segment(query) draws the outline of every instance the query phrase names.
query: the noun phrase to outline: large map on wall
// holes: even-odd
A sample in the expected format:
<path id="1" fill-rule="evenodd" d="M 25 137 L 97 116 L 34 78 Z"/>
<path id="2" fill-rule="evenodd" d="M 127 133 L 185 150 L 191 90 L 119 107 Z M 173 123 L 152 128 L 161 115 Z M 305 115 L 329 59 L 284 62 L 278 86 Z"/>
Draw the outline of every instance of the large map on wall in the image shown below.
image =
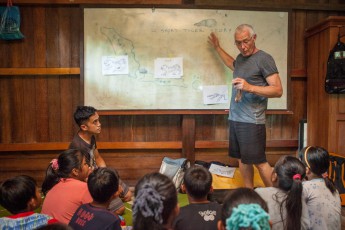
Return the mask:
<path id="1" fill-rule="evenodd" d="M 231 95 L 231 85 L 232 73 L 222 62 L 207 41 L 209 35 L 212 31 L 219 37 L 222 48 L 235 57 L 239 52 L 234 44 L 234 30 L 240 23 L 252 24 L 257 34 L 256 47 L 271 54 L 275 60 L 281 77 L 284 89 L 284 96 L 278 99 L 269 99 L 269 109 L 287 109 L 287 64 L 288 34 L 288 12 L 242 11 L 206 9 L 119 8 L 84 8 L 84 103 L 93 106 L 100 110 L 156 110 L 177 109 L 186 110 L 195 109 L 200 110 L 229 109 L 229 95 Z"/>

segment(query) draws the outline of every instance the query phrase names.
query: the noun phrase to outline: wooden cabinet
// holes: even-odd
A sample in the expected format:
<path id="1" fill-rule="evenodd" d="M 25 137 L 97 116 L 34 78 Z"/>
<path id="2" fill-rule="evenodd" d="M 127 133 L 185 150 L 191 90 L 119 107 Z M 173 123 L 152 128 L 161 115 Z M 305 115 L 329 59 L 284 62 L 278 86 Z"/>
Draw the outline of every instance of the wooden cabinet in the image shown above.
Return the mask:
<path id="1" fill-rule="evenodd" d="M 325 80 L 327 68 L 327 62 L 330 50 L 331 51 L 336 44 L 338 37 L 338 31 L 343 36 L 345 35 L 345 17 L 333 16 L 306 30 L 307 58 L 307 121 L 308 125 L 307 132 L 307 144 L 320 146 L 326 148 L 329 152 L 333 152 L 338 154 L 345 155 L 345 94 L 327 94 L 324 89 L 325 85 Z M 341 41 L 345 42 L 345 37 L 341 37 Z"/>

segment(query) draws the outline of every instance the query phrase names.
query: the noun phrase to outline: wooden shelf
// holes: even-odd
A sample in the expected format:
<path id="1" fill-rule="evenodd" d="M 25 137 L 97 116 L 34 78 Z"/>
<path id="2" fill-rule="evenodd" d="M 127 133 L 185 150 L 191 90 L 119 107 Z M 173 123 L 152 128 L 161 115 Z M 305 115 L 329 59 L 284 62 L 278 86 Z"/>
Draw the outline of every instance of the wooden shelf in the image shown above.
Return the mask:
<path id="1" fill-rule="evenodd" d="M 182 149 L 182 141 L 167 141 L 163 142 L 96 142 L 99 149 L 150 149 Z M 44 142 L 40 143 L 20 143 L 4 144 L 0 144 L 0 152 L 29 151 L 40 151 L 55 150 L 60 151 L 64 150 L 68 148 L 70 142 Z M 208 149 L 212 148 L 221 149 L 228 148 L 228 141 L 195 141 L 195 149 Z M 298 140 L 272 140 L 267 142 L 267 148 L 293 148 L 298 147 Z"/>
<path id="2" fill-rule="evenodd" d="M 34 75 L 79 75 L 80 73 L 80 69 L 81 68 L 78 67 L 74 68 L 0 68 L 0 76 L 8 76 L 27 75 L 29 76 Z"/>

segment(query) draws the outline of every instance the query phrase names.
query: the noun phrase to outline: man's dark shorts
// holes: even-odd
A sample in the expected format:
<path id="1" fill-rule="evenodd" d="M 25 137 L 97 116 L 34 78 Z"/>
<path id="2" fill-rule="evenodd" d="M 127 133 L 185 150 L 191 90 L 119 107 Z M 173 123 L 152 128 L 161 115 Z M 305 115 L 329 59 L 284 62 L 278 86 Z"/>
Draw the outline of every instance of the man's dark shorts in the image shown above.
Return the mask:
<path id="1" fill-rule="evenodd" d="M 266 157 L 265 151 L 266 145 L 266 129 L 264 124 L 256 124 L 231 121 L 230 119 L 229 128 L 229 156 L 234 158 L 241 159 L 241 162 L 245 164 L 258 164 L 262 163 L 267 162 Z"/>

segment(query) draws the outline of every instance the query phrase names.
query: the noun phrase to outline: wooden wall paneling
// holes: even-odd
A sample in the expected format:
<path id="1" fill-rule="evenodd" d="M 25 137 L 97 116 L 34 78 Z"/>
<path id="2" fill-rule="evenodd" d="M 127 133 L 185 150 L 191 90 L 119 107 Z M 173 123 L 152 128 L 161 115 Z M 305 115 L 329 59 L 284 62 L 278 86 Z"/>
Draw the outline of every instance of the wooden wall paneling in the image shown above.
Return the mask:
<path id="1" fill-rule="evenodd" d="M 11 105 L 10 109 L 11 117 L 11 127 L 13 130 L 11 138 L 11 142 L 24 142 L 24 126 L 25 128 L 23 113 L 24 115 L 23 106 L 24 92 L 23 83 L 23 77 L 17 76 L 9 80 L 10 82 L 11 102 L 10 100 Z M 23 46 L 24 40 L 14 40 L 16 41 L 11 41 L 12 45 L 8 56 L 10 59 L 11 65 L 15 67 L 22 67 L 24 64 L 24 60 L 23 60 L 25 56 L 27 51 L 23 50 Z"/>
<path id="2" fill-rule="evenodd" d="M 101 136 L 102 134 L 102 140 L 109 141 L 120 141 L 119 137 L 121 136 L 121 132 L 119 132 L 120 127 L 115 116 L 100 116 L 100 119 L 102 127 Z"/>
<path id="3" fill-rule="evenodd" d="M 294 111 L 294 115 L 292 116 L 294 120 L 294 121 L 291 125 L 294 127 L 293 130 L 297 130 L 297 133 L 294 132 L 297 136 L 293 136 L 293 139 L 298 139 L 298 132 L 299 122 L 302 119 L 306 119 L 307 117 L 306 103 L 307 99 L 307 78 L 306 76 L 303 78 L 296 78 L 291 81 L 291 92 L 292 110 Z"/>
<path id="4" fill-rule="evenodd" d="M 115 136 L 113 135 L 119 134 L 118 131 L 119 126 L 118 128 L 115 124 L 114 126 L 114 116 L 100 116 L 101 126 L 102 127 L 101 134 L 99 134 L 99 139 L 103 141 L 118 141 L 112 137 Z"/>
<path id="5" fill-rule="evenodd" d="M 81 105 L 80 100 L 80 76 L 78 75 L 71 77 L 71 82 L 72 88 L 71 97 L 73 109 L 73 113 L 71 114 L 70 115 L 73 120 L 73 124 L 74 131 L 77 127 L 78 128 L 74 120 L 73 115 L 73 114 L 76 109 L 78 105 Z"/>
<path id="6" fill-rule="evenodd" d="M 118 141 L 134 141 L 135 139 L 135 135 L 134 124 L 135 116 L 130 116 L 122 115 L 118 116 L 110 116 L 119 118 L 118 122 L 117 122 L 119 126 L 118 128 L 120 133 L 121 138 L 122 139 Z"/>
<path id="7" fill-rule="evenodd" d="M 135 139 L 131 141 L 137 141 L 141 142 L 142 141 L 146 141 L 146 121 L 145 117 L 149 115 L 141 115 L 139 116 L 135 116 L 133 120 L 133 125 L 132 127 L 134 136 L 133 134 L 133 137 Z"/>
<path id="8" fill-rule="evenodd" d="M 108 166 L 114 168 L 118 171 L 121 178 L 130 185 L 134 186 L 138 179 L 148 173 L 158 171 L 160 167 L 163 157 L 177 158 L 181 157 L 180 152 L 175 150 L 119 150 L 115 152 L 112 150 L 108 150 L 106 151 L 102 150 L 101 153 Z"/>
<path id="9" fill-rule="evenodd" d="M 23 94 L 24 92 L 23 101 L 23 109 L 24 113 L 21 114 L 24 120 L 24 124 L 23 128 L 24 136 L 23 142 L 28 143 L 36 142 L 37 138 L 37 128 L 36 130 L 37 124 L 37 120 L 35 119 L 36 113 L 36 91 L 35 76 L 29 76 L 31 77 L 27 77 L 23 78 Z"/>
<path id="10" fill-rule="evenodd" d="M 319 53 L 319 49 L 313 47 L 318 47 L 319 41 L 318 35 L 312 37 L 308 39 L 308 43 L 307 44 L 308 50 L 314 50 L 314 53 L 309 52 L 307 57 L 308 63 L 308 85 L 307 90 L 309 95 L 307 99 L 308 109 L 310 111 L 316 111 L 318 103 L 319 103 L 318 98 L 319 96 L 317 91 L 317 87 L 318 83 L 312 79 L 310 79 L 310 76 L 316 76 L 318 79 L 318 69 L 319 64 L 318 60 L 320 57 Z M 308 125 L 308 136 L 307 145 L 316 145 L 315 141 L 318 131 L 316 126 Z M 310 124 L 318 122 L 319 113 L 313 113 L 307 111 L 307 122 Z M 314 67 L 309 69 L 309 66 Z"/>
<path id="11" fill-rule="evenodd" d="M 156 120 L 157 116 L 161 116 L 159 115 L 155 115 L 151 116 L 146 116 L 144 117 L 145 123 L 145 141 L 150 142 L 161 139 L 160 138 L 158 134 L 157 136 L 157 125 Z"/>
<path id="12" fill-rule="evenodd" d="M 48 110 L 49 126 L 47 135 L 49 135 L 49 141 L 53 141 L 53 142 L 62 140 L 61 139 L 61 129 L 63 128 L 61 118 L 61 97 L 59 97 L 60 91 L 60 80 L 59 76 L 49 76 L 48 85 Z"/>
<path id="13" fill-rule="evenodd" d="M 36 110 L 34 114 L 36 115 L 31 118 L 36 120 L 36 132 L 37 142 L 46 142 L 49 140 L 48 131 L 49 126 L 48 111 L 48 84 L 46 76 L 35 76 L 35 104 Z M 45 24 L 46 18 L 46 11 L 44 7 L 34 7 L 33 10 L 33 17 L 31 21 L 35 32 L 32 38 L 34 42 L 33 50 L 34 54 L 34 67 L 46 67 L 46 52 L 47 48 L 46 35 L 46 28 Z"/>
<path id="14" fill-rule="evenodd" d="M 0 58 L 1 62 L 0 63 L 0 67 L 4 68 L 6 67 L 10 67 L 11 65 L 11 56 L 10 58 L 11 50 L 11 46 L 13 42 L 2 40 L 0 40 L 0 48 L 1 46 Z"/>
<path id="15" fill-rule="evenodd" d="M 57 141 L 61 140 L 60 130 L 61 128 L 61 108 L 60 85 L 60 76 L 49 76 L 48 85 L 48 107 L 49 127 L 48 132 L 50 141 Z M 60 61 L 59 32 L 59 13 L 58 8 L 47 7 L 46 12 L 46 22 L 47 44 L 47 67 L 60 67 Z"/>
<path id="16" fill-rule="evenodd" d="M 266 117 L 266 121 L 268 121 L 266 124 L 266 140 L 282 139 L 281 138 L 282 134 L 282 117 L 278 115 L 267 115 Z"/>
<path id="17" fill-rule="evenodd" d="M 339 100 L 339 102 L 337 106 L 337 111 L 338 109 L 339 114 L 345 115 L 345 99 L 344 101 L 345 96 L 344 94 L 340 94 L 338 95 L 339 99 L 338 102 Z"/>
<path id="18" fill-rule="evenodd" d="M 155 117 L 156 123 L 155 127 L 156 131 L 156 138 L 161 141 L 176 141 L 176 139 L 170 137 L 170 133 L 176 133 L 176 129 L 177 130 L 182 126 L 180 126 L 177 124 L 171 125 L 170 122 L 170 116 L 168 115 L 156 115 Z"/>
<path id="19" fill-rule="evenodd" d="M 217 140 L 225 140 L 227 141 L 229 136 L 228 125 L 228 115 L 215 115 L 214 120 L 215 118 L 215 130 L 214 139 Z"/>
<path id="20" fill-rule="evenodd" d="M 284 115 L 279 115 L 282 119 L 282 125 L 281 130 L 282 128 L 282 134 L 280 140 L 298 139 L 298 129 L 294 129 L 297 127 L 293 125 L 296 124 L 295 120 L 297 120 L 294 116 L 295 114 L 291 115 L 287 115 L 283 116 Z"/>
<path id="21" fill-rule="evenodd" d="M 195 143 L 196 139 L 195 136 L 196 130 L 195 126 L 196 124 L 195 119 L 195 115 L 183 115 L 182 126 L 182 157 L 184 157 L 188 159 L 191 163 L 194 163 L 195 159 Z"/>
<path id="22" fill-rule="evenodd" d="M 69 29 L 71 34 L 69 42 L 71 43 L 70 50 L 70 67 L 80 67 L 80 51 L 81 47 L 80 46 L 84 44 L 80 42 L 81 38 L 80 38 L 82 22 L 82 18 L 83 12 L 81 8 L 79 7 L 73 7 L 69 8 L 70 27 Z"/>
<path id="23" fill-rule="evenodd" d="M 210 114 L 208 115 L 195 115 L 196 129 L 195 133 L 196 131 L 195 137 L 196 135 L 196 140 L 215 140 L 215 115 Z"/>
<path id="24" fill-rule="evenodd" d="M 60 62 L 59 31 L 60 31 L 59 26 L 59 13 L 58 8 L 52 7 L 46 7 L 46 24 L 45 22 L 46 30 L 47 50 L 46 49 L 47 67 L 63 67 L 61 66 L 59 60 Z"/>
<path id="25" fill-rule="evenodd" d="M 36 102 L 36 109 L 34 118 L 36 119 L 37 142 L 48 142 L 49 140 L 49 120 L 48 107 L 49 109 L 48 102 L 48 81 L 46 76 L 36 76 L 35 80 L 36 82 L 36 96 L 35 94 Z"/>
<path id="26" fill-rule="evenodd" d="M 74 122 L 73 115 L 75 108 L 75 107 L 72 103 L 72 96 L 73 86 L 71 83 L 71 78 L 75 76 L 63 75 L 65 76 L 60 76 L 60 95 L 65 95 L 61 98 L 60 115 L 61 113 L 60 119 L 61 129 L 60 127 L 61 135 L 61 141 L 70 141 L 73 136 L 74 132 Z"/>
<path id="27" fill-rule="evenodd" d="M 11 91 L 10 86 L 10 78 L 8 77 L 3 77 L 5 78 L 0 78 L 0 118 L 1 116 L 0 123 L 0 142 L 3 143 L 10 143 L 13 129 L 12 128 L 12 123 L 11 106 L 10 108 L 11 102 L 11 96 L 13 92 Z"/>
<path id="28" fill-rule="evenodd" d="M 325 30 L 320 34 L 319 39 L 319 56 L 318 63 L 319 73 L 315 79 L 319 85 L 321 83 L 322 87 L 318 86 L 317 88 L 318 100 L 318 111 L 319 113 L 317 121 L 319 125 L 317 136 L 318 134 L 319 143 L 315 143 L 315 145 L 319 145 L 324 147 L 327 149 L 328 144 L 327 141 L 328 140 L 327 136 L 331 134 L 328 132 L 330 131 L 329 126 L 329 120 L 330 114 L 328 110 L 330 101 L 325 99 L 332 97 L 324 91 L 324 82 L 326 74 L 327 65 L 326 64 L 329 54 L 329 50 L 323 48 L 322 46 L 325 44 L 329 44 L 330 41 L 329 30 Z"/>
<path id="29" fill-rule="evenodd" d="M 21 142 L 32 142 L 36 140 L 36 127 L 36 120 L 31 118 L 33 117 L 24 115 L 26 114 L 31 115 L 35 114 L 35 82 L 32 76 L 28 77 L 24 77 L 20 76 L 23 86 L 22 90 L 22 101 L 20 106 L 22 106 L 22 111 L 19 115 L 23 120 L 23 125 L 21 128 L 23 131 L 23 138 L 21 138 Z M 32 25 L 32 19 L 33 15 L 32 12 L 32 8 L 26 8 L 22 10 L 26 11 L 21 18 L 21 22 L 23 23 L 21 30 L 25 37 L 20 45 L 21 49 L 21 63 L 20 68 L 32 66 L 34 62 L 34 53 L 30 52 L 34 46 L 34 42 L 32 38 L 34 33 L 34 29 Z"/>
<path id="30" fill-rule="evenodd" d="M 335 132 L 337 133 L 336 144 L 337 147 L 334 152 L 340 154 L 345 155 L 345 143 L 344 139 L 345 135 L 345 116 L 341 121 L 337 121 L 336 128 L 337 126 L 337 130 L 333 132 Z M 345 100 L 341 100 L 344 101 L 345 101 Z"/>
<path id="31" fill-rule="evenodd" d="M 59 95 L 63 95 L 61 98 L 60 112 L 59 110 L 61 127 L 60 129 L 61 135 L 61 141 L 70 141 L 73 134 L 73 117 L 71 116 L 74 110 L 72 102 L 72 93 L 73 87 L 71 83 L 71 78 L 74 76 L 68 75 L 64 75 L 59 77 L 60 89 Z M 72 37 L 71 33 L 73 33 L 71 26 L 71 13 L 68 7 L 61 7 L 57 9 L 59 17 L 58 18 L 58 34 L 59 38 L 58 42 L 59 52 L 59 67 L 69 67 L 71 60 L 71 46 L 74 45 L 70 42 Z"/>
<path id="32" fill-rule="evenodd" d="M 304 34 L 306 26 L 306 13 L 303 11 L 296 11 L 292 13 L 292 14 L 294 18 L 293 23 L 293 37 L 291 53 L 292 61 L 292 69 L 306 69 L 305 62 L 306 58 L 306 54 L 305 43 Z"/>
<path id="33" fill-rule="evenodd" d="M 229 158 L 228 153 L 228 149 L 226 148 L 224 149 L 196 149 L 195 152 L 195 160 L 200 160 L 208 162 L 214 161 L 218 161 L 224 163 L 224 164 L 237 165 L 237 160 L 231 159 Z"/>
<path id="34" fill-rule="evenodd" d="M 23 113 L 24 115 L 23 104 L 24 98 L 23 77 L 18 76 L 11 79 L 11 91 L 10 91 L 13 97 L 12 96 L 11 105 L 11 125 L 13 130 L 12 134 L 11 141 L 15 143 L 20 143 L 24 142 L 25 133 L 24 128 L 25 127 L 24 118 Z"/>
<path id="35" fill-rule="evenodd" d="M 129 141 L 134 141 L 134 131 L 133 127 L 135 116 L 120 116 L 122 124 L 121 130 L 122 132 L 122 140 Z"/>
<path id="36" fill-rule="evenodd" d="M 36 151 L 32 152 L 16 152 L 4 153 L 0 155 L 1 167 L 0 166 L 1 171 L 0 176 L 0 182 L 10 177 L 24 174 L 29 175 L 36 179 L 39 186 L 41 185 L 44 178 L 46 169 L 50 161 L 54 158 L 56 158 L 59 152 L 55 151 L 44 152 L 40 151 Z"/>
<path id="37" fill-rule="evenodd" d="M 44 7 L 34 7 L 33 10 L 33 16 L 31 20 L 32 25 L 34 32 L 32 39 L 33 39 L 34 43 L 33 49 L 34 55 L 34 65 L 31 67 L 42 67 L 42 68 L 46 67 L 46 58 L 47 60 L 46 53 L 47 46 L 46 41 L 46 28 L 45 24 L 46 18 L 46 11 Z"/>

